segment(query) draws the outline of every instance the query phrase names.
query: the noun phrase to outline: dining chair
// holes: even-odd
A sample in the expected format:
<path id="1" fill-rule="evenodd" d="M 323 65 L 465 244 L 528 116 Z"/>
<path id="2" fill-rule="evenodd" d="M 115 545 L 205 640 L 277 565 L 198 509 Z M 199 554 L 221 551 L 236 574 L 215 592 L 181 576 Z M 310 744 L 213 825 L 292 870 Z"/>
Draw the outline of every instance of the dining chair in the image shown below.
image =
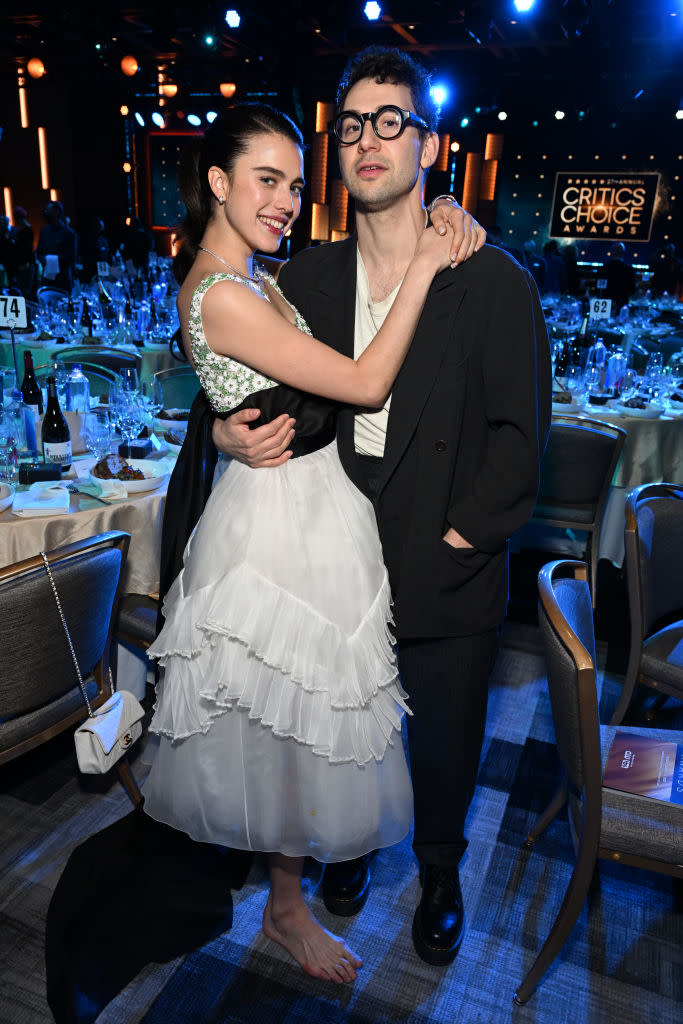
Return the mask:
<path id="1" fill-rule="evenodd" d="M 566 415 L 552 416 L 549 439 L 541 464 L 539 495 L 532 516 L 533 522 L 558 529 L 576 531 L 587 534 L 587 542 L 584 556 L 589 564 L 590 589 L 594 608 L 597 600 L 596 590 L 600 532 L 609 489 L 627 434 L 622 428 L 595 419 Z"/>
<path id="2" fill-rule="evenodd" d="M 157 371 L 152 379 L 161 383 L 163 396 L 164 408 L 169 409 L 189 409 L 201 386 L 198 378 L 193 368 L 189 364 Z"/>
<path id="3" fill-rule="evenodd" d="M 56 603 L 40 553 L 29 558 L 0 569 L 0 765 L 9 762 L 82 722 L 87 714 Z M 112 695 L 110 648 L 122 573 L 131 536 L 118 530 L 93 536 L 46 553 L 91 705 L 95 710 Z M 141 804 L 142 797 L 125 757 L 116 766 L 119 779 L 134 804 Z"/>
<path id="4" fill-rule="evenodd" d="M 119 602 L 114 628 L 114 636 L 115 640 L 146 651 L 154 640 L 157 634 L 157 622 L 159 611 L 159 600 L 148 595 L 134 594 L 126 594 Z"/>
<path id="5" fill-rule="evenodd" d="M 94 366 L 111 370 L 116 373 L 125 368 L 135 368 L 140 372 L 142 360 L 138 354 L 124 350 L 96 345 L 88 345 L 76 346 L 70 345 L 60 352 L 60 359 L 68 364 L 88 362 Z"/>
<path id="6" fill-rule="evenodd" d="M 637 682 L 655 690 L 661 695 L 661 703 L 671 696 L 683 701 L 683 485 L 657 483 L 642 485 L 632 490 L 627 497 L 625 513 L 625 558 L 631 631 L 629 660 L 621 696 L 610 722 L 615 725 L 623 722 Z M 654 715 L 651 709 L 647 716 L 650 720 Z"/>
<path id="7" fill-rule="evenodd" d="M 575 854 L 574 867 L 560 907 L 545 943 L 513 997 L 519 1006 L 530 998 L 572 931 L 586 899 L 598 858 L 683 879 L 683 805 L 604 787 L 601 774 L 617 728 L 599 725 L 593 614 L 586 562 L 567 560 L 548 563 L 538 575 L 539 621 L 545 650 L 547 678 L 558 754 L 566 780 L 528 835 L 523 847 L 529 851 L 566 804 Z M 671 730 L 628 729 L 629 736 L 683 743 L 683 733 Z M 564 871 L 564 862 L 558 862 L 558 871 Z"/>

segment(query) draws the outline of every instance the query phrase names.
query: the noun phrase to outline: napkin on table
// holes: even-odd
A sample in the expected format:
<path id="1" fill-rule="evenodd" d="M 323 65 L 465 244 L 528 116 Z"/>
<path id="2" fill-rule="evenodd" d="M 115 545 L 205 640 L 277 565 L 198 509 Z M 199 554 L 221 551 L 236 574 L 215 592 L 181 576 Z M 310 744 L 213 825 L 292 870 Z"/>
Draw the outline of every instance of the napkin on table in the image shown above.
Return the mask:
<path id="1" fill-rule="evenodd" d="M 40 481 L 31 485 L 28 491 L 16 493 L 12 509 L 13 514 L 22 517 L 34 517 L 46 515 L 68 514 L 70 507 L 70 494 L 64 485 L 58 482 L 50 482 Z"/>
<path id="2" fill-rule="evenodd" d="M 109 500 L 122 500 L 127 498 L 128 494 L 125 481 L 114 479 L 98 479 L 97 484 L 101 491 L 101 496 Z"/>

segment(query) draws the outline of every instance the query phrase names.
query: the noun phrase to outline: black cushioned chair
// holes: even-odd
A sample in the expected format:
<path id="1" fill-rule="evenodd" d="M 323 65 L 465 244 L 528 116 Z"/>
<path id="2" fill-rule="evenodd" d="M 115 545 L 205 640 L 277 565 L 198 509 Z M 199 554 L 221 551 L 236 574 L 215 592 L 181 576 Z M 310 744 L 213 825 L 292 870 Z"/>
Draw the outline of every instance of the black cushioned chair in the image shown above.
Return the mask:
<path id="1" fill-rule="evenodd" d="M 534 521 L 553 528 L 568 529 L 587 533 L 588 538 L 585 556 L 590 568 L 590 587 L 593 606 L 595 606 L 599 539 L 605 505 L 610 486 L 627 434 L 622 428 L 594 419 L 559 415 L 552 418 L 549 440 L 542 460 L 539 493 L 532 517 Z"/>
<path id="2" fill-rule="evenodd" d="M 568 817 L 576 854 L 574 870 L 550 934 L 514 997 L 518 1005 L 528 1000 L 570 935 L 585 901 L 598 857 L 683 878 L 683 806 L 606 788 L 602 784 L 602 772 L 616 727 L 599 725 L 596 683 L 593 615 L 585 562 L 557 561 L 544 566 L 539 575 L 539 617 L 546 655 L 548 683 L 558 752 L 567 780 L 529 834 L 525 846 L 530 849 L 568 800 Z M 683 743 L 683 732 L 628 728 L 628 733 Z"/>
<path id="3" fill-rule="evenodd" d="M 201 386 L 198 378 L 192 366 L 184 365 L 159 371 L 154 374 L 154 381 L 160 382 L 162 386 L 164 409 L 189 409 Z"/>
<path id="4" fill-rule="evenodd" d="M 625 518 L 625 550 L 631 629 L 630 656 L 621 697 L 611 721 L 615 725 L 623 722 L 637 682 L 659 691 L 665 701 L 668 696 L 683 700 L 683 486 L 665 483 L 643 485 L 631 491 L 627 498 Z"/>
<path id="5" fill-rule="evenodd" d="M 40 554 L 0 569 L 0 766 L 84 721 L 87 714 L 59 613 L 42 558 Z M 117 531 L 97 535 L 47 553 L 50 566 L 92 708 L 97 708 L 111 696 L 110 649 L 122 569 L 126 560 L 130 535 Z M 120 780 L 135 805 L 143 800 L 125 758 L 116 765 Z"/>
<path id="6" fill-rule="evenodd" d="M 67 364 L 87 362 L 97 370 L 104 367 L 118 374 L 122 369 L 135 368 L 140 372 L 142 361 L 140 356 L 134 353 L 119 349 L 96 345 L 83 345 L 79 346 L 65 346 L 58 357 Z"/>
<path id="7" fill-rule="evenodd" d="M 159 612 L 159 601 L 149 595 L 129 594 L 121 598 L 115 623 L 114 632 L 115 639 L 120 642 L 131 645 L 140 649 L 146 651 L 155 639 L 157 632 L 157 620 Z"/>

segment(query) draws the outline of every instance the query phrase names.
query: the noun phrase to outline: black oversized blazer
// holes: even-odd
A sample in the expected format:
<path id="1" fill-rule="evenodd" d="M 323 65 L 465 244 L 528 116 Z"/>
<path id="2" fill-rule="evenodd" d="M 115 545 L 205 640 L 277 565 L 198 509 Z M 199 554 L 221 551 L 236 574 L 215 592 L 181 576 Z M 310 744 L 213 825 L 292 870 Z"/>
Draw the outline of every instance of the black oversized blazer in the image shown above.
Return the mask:
<path id="1" fill-rule="evenodd" d="M 533 278 L 502 250 L 488 245 L 459 268 L 442 272 L 433 282 L 409 352 L 393 388 L 380 486 L 375 504 L 383 550 L 392 585 L 397 635 L 402 638 L 465 635 L 490 629 L 502 621 L 507 599 L 507 538 L 527 521 L 536 500 L 540 461 L 549 428 L 551 407 L 550 360 L 546 328 Z M 283 267 L 278 280 L 285 294 L 307 320 L 315 336 L 345 354 L 353 356 L 357 251 L 354 237 L 304 251 Z M 359 486 L 363 486 L 354 452 L 353 410 L 341 411 L 338 428 L 339 453 L 346 472 Z M 454 549 L 442 539 L 450 524 L 472 545 L 472 549 Z"/>

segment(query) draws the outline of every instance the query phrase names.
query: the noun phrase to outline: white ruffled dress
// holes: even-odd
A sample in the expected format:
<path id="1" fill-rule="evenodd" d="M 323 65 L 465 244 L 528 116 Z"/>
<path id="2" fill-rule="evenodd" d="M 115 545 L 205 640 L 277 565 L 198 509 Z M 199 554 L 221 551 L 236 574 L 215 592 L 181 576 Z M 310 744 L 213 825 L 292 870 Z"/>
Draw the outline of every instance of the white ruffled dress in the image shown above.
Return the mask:
<path id="1" fill-rule="evenodd" d="M 401 737 L 405 695 L 400 687 L 390 631 L 390 593 L 372 506 L 347 478 L 328 431 L 297 439 L 306 452 L 277 468 L 255 471 L 229 459 L 185 551 L 184 566 L 164 601 L 165 626 L 148 653 L 163 666 L 151 728 L 155 749 L 150 774 L 144 788 L 146 812 L 200 840 L 242 849 L 312 856 L 323 862 L 347 860 L 404 838 L 412 818 L 412 792 Z M 206 344 L 201 323 L 201 299 L 215 280 L 239 280 L 229 274 L 216 274 L 203 281 L 193 296 L 190 328 L 197 371 L 214 408 L 219 412 L 249 404 L 268 409 L 265 420 L 290 407 L 293 393 L 239 363 L 213 353 Z M 299 329 L 309 330 L 297 313 Z M 321 401 L 298 393 L 301 400 Z"/>

